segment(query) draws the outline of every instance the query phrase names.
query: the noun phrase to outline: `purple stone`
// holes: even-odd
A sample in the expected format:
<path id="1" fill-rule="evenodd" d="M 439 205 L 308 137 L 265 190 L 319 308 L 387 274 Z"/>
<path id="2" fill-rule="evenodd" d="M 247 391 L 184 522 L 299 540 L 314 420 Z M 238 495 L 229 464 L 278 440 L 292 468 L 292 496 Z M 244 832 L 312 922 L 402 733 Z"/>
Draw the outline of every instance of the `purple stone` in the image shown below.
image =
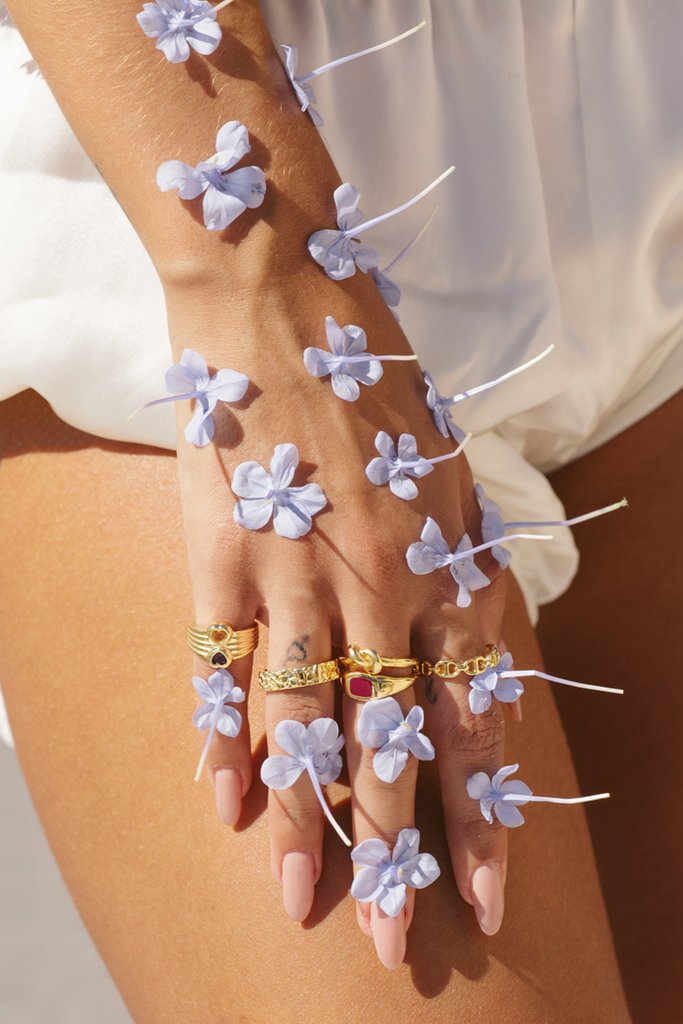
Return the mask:
<path id="1" fill-rule="evenodd" d="M 225 654 L 219 651 L 212 654 L 211 661 L 212 665 L 224 666 L 229 662 Z"/>
<path id="2" fill-rule="evenodd" d="M 350 680 L 349 685 L 350 694 L 356 697 L 369 698 L 373 696 L 373 688 L 372 683 L 368 679 L 361 677 L 357 677 Z"/>

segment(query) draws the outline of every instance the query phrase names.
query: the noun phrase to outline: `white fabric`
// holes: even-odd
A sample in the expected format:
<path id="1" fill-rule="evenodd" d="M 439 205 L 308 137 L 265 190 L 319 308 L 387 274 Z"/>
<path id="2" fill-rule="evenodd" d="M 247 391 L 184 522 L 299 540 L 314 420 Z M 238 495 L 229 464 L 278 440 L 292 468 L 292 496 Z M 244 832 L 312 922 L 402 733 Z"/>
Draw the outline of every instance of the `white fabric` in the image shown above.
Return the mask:
<path id="1" fill-rule="evenodd" d="M 343 177 L 362 189 L 362 209 L 370 217 L 404 201 L 453 162 L 457 170 L 428 200 L 367 234 L 387 264 L 422 224 L 435 202 L 440 211 L 421 241 L 392 274 L 402 287 L 401 320 L 413 347 L 444 393 L 486 381 L 555 343 L 555 353 L 527 373 L 456 408 L 457 421 L 478 435 L 467 449 L 474 473 L 511 520 L 560 518 L 563 509 L 542 473 L 573 460 L 635 422 L 677 391 L 683 378 L 683 66 L 683 4 L 678 0 L 400 0 L 268 0 L 265 7 L 275 41 L 300 46 L 299 73 L 400 32 L 426 16 L 427 28 L 396 46 L 336 70 L 315 80 L 323 136 Z M 0 27 L 0 399 L 32 386 L 65 421 L 98 436 L 175 448 L 173 406 L 154 407 L 126 422 L 129 412 L 163 392 L 163 374 L 170 362 L 162 292 L 150 261 L 122 211 L 75 139 L 43 80 L 20 68 L 29 54 L 15 29 Z M 578 562 L 570 530 L 559 530 L 553 543 L 517 543 L 511 561 L 532 614 L 567 588 Z"/>

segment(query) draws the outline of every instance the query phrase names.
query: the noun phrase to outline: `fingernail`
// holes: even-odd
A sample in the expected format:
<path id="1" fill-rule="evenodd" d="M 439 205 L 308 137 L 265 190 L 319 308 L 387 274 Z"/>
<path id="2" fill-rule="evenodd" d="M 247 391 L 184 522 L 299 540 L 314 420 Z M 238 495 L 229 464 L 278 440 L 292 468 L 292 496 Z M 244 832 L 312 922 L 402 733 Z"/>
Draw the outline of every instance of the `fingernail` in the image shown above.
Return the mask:
<path id="1" fill-rule="evenodd" d="M 216 805 L 219 816 L 223 823 L 229 826 L 235 825 L 240 818 L 242 799 L 242 782 L 240 773 L 237 769 L 227 768 L 216 769 L 214 778 Z"/>
<path id="2" fill-rule="evenodd" d="M 393 970 L 400 966 L 404 959 L 406 947 L 406 933 L 405 916 L 402 910 L 396 917 L 391 917 L 383 912 L 375 901 L 371 904 L 370 921 L 375 948 L 380 961 L 386 968 Z"/>
<path id="3" fill-rule="evenodd" d="M 313 857 L 307 852 L 292 852 L 285 855 L 282 865 L 282 876 L 283 898 L 285 909 L 289 917 L 295 921 L 303 921 L 308 915 L 312 906 L 315 888 L 314 881 L 314 864 Z"/>
<path id="4" fill-rule="evenodd" d="M 472 875 L 471 886 L 474 907 L 477 920 L 482 931 L 488 935 L 495 935 L 501 927 L 504 910 L 504 883 L 502 867 L 498 862 L 489 861 L 476 868 Z"/>

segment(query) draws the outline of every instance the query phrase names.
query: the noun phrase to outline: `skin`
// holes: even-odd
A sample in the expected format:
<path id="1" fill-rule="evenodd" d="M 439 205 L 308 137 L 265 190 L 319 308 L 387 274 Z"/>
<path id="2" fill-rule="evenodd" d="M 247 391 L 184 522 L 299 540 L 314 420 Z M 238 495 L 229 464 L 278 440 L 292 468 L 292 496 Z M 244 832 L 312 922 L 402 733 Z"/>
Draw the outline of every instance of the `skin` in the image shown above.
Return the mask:
<path id="1" fill-rule="evenodd" d="M 484 936 L 452 882 L 437 771 L 433 763 L 420 766 L 417 811 L 424 847 L 442 864 L 442 878 L 418 894 L 404 964 L 391 974 L 377 963 L 371 941 L 357 927 L 348 852 L 328 826 L 325 836 L 325 866 L 311 915 L 303 925 L 290 921 L 282 909 L 280 888 L 267 870 L 268 823 L 266 790 L 257 779 L 246 797 L 239 827 L 227 830 L 217 817 L 209 789 L 192 781 L 200 741 L 190 726 L 193 701 L 184 628 L 192 609 L 175 457 L 157 450 L 109 442 L 69 428 L 31 391 L 0 404 L 0 531 L 0 643 L 3 653 L 2 681 L 21 764 L 55 856 L 85 922 L 137 1024 L 204 1022 L 208 1024 L 319 1021 L 331 1012 L 344 1024 L 412 1018 L 466 1024 L 628 1023 L 583 808 L 528 807 L 526 825 L 512 833 L 506 918 L 497 936 Z M 507 721 L 507 757 L 519 761 L 532 788 L 573 795 L 579 790 L 549 684 L 531 680 L 524 698 L 524 722 Z M 521 665 L 541 666 L 539 651 L 517 588 L 511 581 L 505 628 Z M 265 757 L 265 702 L 256 689 L 250 710 L 255 765 Z M 329 790 L 335 813 L 345 828 L 350 828 L 349 784 L 345 776 Z M 573 695 L 582 710 L 616 697 Z M 461 756 L 453 741 L 439 753 L 450 762 Z M 618 826 L 624 846 L 634 838 L 624 822 Z M 264 646 L 254 657 L 258 669 L 268 657 Z"/>

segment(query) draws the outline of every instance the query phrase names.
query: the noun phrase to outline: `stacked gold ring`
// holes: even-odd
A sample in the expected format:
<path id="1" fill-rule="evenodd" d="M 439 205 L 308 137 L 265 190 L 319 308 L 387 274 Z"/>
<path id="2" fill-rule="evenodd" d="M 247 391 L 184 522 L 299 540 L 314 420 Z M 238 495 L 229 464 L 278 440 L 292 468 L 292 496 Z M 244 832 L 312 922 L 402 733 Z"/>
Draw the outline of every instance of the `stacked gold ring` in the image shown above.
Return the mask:
<path id="1" fill-rule="evenodd" d="M 254 651 L 258 644 L 258 623 L 254 622 L 249 628 L 237 630 L 225 623 L 214 623 L 203 629 L 193 624 L 187 627 L 188 644 L 191 650 L 215 669 L 226 668 L 234 661 L 245 657 Z"/>
<path id="2" fill-rule="evenodd" d="M 274 692 L 322 684 L 339 679 L 339 670 L 338 661 L 334 659 L 325 662 L 317 663 L 295 669 L 266 670 L 259 673 L 259 686 L 266 692 Z"/>
<path id="3" fill-rule="evenodd" d="M 363 649 L 351 644 L 348 649 L 348 656 L 338 659 L 342 669 L 340 679 L 346 695 L 357 701 L 364 702 L 396 694 L 412 686 L 420 675 L 420 662 L 414 658 L 386 658 L 373 649 Z M 381 673 L 386 668 L 410 670 L 408 675 L 388 676 Z"/>

